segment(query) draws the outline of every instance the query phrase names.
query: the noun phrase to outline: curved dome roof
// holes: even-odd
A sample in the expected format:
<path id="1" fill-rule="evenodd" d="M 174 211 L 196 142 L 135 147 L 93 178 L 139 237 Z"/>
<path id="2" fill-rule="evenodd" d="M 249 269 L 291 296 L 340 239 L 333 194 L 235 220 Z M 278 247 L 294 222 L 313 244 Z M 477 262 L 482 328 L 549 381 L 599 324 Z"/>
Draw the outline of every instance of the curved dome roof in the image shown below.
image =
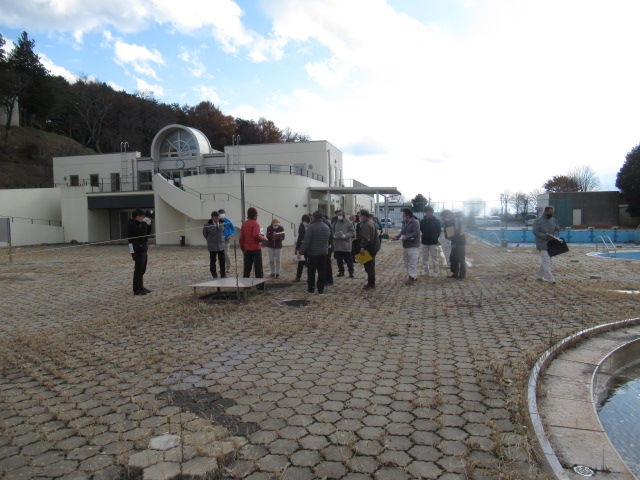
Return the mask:
<path id="1" fill-rule="evenodd" d="M 214 152 L 208 139 L 200 130 L 194 128 L 176 124 L 171 124 L 161 129 L 155 136 L 151 146 L 151 157 L 156 161 L 166 158 L 201 158 L 203 154 L 208 154 Z"/>

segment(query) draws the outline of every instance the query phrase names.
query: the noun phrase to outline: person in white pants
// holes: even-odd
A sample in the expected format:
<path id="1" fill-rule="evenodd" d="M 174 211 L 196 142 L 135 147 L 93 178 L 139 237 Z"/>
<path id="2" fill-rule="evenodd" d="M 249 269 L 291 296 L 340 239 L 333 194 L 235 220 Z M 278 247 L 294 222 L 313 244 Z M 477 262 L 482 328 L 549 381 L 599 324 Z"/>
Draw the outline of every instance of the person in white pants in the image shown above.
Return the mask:
<path id="1" fill-rule="evenodd" d="M 394 237 L 393 240 L 402 240 L 403 248 L 403 257 L 409 278 L 404 283 L 408 285 L 414 285 L 417 279 L 417 269 L 419 257 L 419 250 L 421 234 L 420 229 L 420 225 L 418 221 L 413 215 L 413 211 L 408 208 L 403 208 L 403 219 L 401 233 Z"/>
<path id="2" fill-rule="evenodd" d="M 271 224 L 267 229 L 266 236 L 271 278 L 279 278 L 280 274 L 282 245 L 285 237 L 285 231 L 277 218 L 273 218 Z"/>
<path id="3" fill-rule="evenodd" d="M 557 220 L 553 217 L 554 209 L 552 206 L 546 206 L 543 211 L 543 215 L 534 221 L 532 229 L 536 242 L 536 248 L 539 252 L 541 261 L 540 267 L 537 276 L 537 280 L 556 284 L 556 280 L 551 271 L 551 258 L 548 252 L 548 241 L 558 235 L 560 230 Z"/>

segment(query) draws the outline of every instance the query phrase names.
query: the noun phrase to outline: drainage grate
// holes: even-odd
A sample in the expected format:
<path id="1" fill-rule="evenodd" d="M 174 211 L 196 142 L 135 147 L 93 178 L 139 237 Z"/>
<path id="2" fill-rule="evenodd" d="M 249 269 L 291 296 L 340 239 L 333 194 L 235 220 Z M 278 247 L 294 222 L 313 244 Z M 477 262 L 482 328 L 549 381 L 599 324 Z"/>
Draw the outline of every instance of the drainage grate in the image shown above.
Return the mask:
<path id="1" fill-rule="evenodd" d="M 302 307 L 310 305 L 311 303 L 310 301 L 301 299 L 292 299 L 288 300 L 284 300 L 279 304 L 282 306 L 298 307 Z"/>
<path id="2" fill-rule="evenodd" d="M 582 476 L 589 477 L 595 476 L 595 471 L 590 468 L 589 467 L 577 465 L 573 467 L 574 472 Z"/>

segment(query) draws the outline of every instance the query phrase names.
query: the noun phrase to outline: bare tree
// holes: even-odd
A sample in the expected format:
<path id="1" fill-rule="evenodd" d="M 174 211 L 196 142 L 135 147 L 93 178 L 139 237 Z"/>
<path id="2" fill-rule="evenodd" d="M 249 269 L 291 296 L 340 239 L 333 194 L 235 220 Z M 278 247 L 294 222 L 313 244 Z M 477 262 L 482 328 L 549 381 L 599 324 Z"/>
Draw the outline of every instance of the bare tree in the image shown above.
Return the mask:
<path id="1" fill-rule="evenodd" d="M 575 180 L 578 185 L 580 192 L 585 192 L 598 190 L 600 186 L 600 182 L 592 168 L 587 165 L 583 165 L 574 168 L 566 175 Z"/>
<path id="2" fill-rule="evenodd" d="M 545 192 L 541 189 L 535 189 L 528 193 L 528 212 L 536 212 L 538 205 L 538 196 Z"/>
<path id="3" fill-rule="evenodd" d="M 515 209 L 515 218 L 519 218 L 518 217 L 521 211 L 523 214 L 528 206 L 528 195 L 521 191 L 519 191 L 512 194 L 509 200 L 510 205 Z"/>

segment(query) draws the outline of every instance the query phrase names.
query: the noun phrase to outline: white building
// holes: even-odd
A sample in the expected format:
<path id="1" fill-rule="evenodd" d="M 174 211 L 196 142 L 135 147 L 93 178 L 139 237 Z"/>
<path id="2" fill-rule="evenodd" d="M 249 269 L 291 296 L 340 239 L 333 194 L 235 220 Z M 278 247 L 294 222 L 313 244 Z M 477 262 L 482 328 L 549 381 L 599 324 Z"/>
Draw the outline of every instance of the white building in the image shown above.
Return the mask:
<path id="1" fill-rule="evenodd" d="M 331 217 L 338 207 L 350 214 L 364 208 L 376 212 L 375 197 L 400 194 L 395 187 L 368 187 L 356 181 L 343 179 L 342 153 L 327 141 L 249 145 L 237 145 L 236 140 L 222 152 L 214 150 L 203 133 L 196 129 L 174 124 L 162 128 L 153 139 L 150 157 L 144 158 L 137 152 L 129 152 L 123 141 L 121 153 L 57 157 L 53 159 L 54 188 L 23 190 L 13 199 L 12 190 L 0 191 L 0 217 L 11 217 L 12 245 L 50 243 L 115 241 L 126 238 L 126 226 L 133 210 L 138 208 L 155 211 L 153 227 L 157 244 L 205 245 L 201 227 L 210 217 L 212 211 L 224 208 L 236 227 L 240 227 L 247 209 L 252 206 L 258 209 L 260 223 L 266 228 L 273 217 L 279 218 L 286 230 L 285 245 L 295 243 L 297 228 L 303 214 L 319 210 Z"/>

